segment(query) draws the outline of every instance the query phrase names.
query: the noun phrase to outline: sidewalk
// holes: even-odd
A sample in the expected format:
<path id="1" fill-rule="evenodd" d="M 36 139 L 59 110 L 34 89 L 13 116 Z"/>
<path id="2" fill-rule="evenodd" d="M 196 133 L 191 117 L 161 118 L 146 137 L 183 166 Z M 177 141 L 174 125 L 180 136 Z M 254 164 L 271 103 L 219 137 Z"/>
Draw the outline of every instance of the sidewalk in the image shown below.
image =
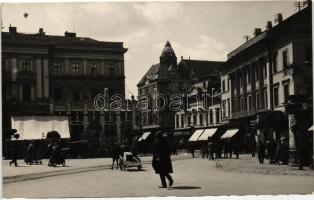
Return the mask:
<path id="1" fill-rule="evenodd" d="M 245 154 L 239 156 L 239 159 L 231 158 L 233 159 L 221 159 L 213 161 L 209 161 L 212 167 L 216 167 L 220 169 L 225 171 L 229 171 L 241 173 L 254 173 L 268 175 L 284 175 L 307 176 L 314 176 L 314 170 L 313 170 L 308 167 L 304 167 L 304 170 L 298 170 L 298 166 L 283 165 L 279 165 L 269 164 L 269 160 L 265 158 L 264 164 L 259 164 L 258 159 L 257 157 L 252 157 L 251 155 Z"/>
<path id="2" fill-rule="evenodd" d="M 106 169 L 111 169 L 112 159 L 110 158 L 95 158 L 91 159 L 66 159 L 66 167 L 59 166 L 55 167 L 47 167 L 48 159 L 42 159 L 43 165 L 26 165 L 23 160 L 18 160 L 18 167 L 10 166 L 9 164 L 10 160 L 2 160 L 3 183 L 7 183 L 40 178 L 67 174 Z M 171 159 L 174 160 L 182 159 L 186 159 L 191 157 L 191 155 L 184 152 L 182 152 L 177 155 L 172 156 Z M 151 163 L 152 156 L 140 156 L 142 163 L 145 164 Z"/>

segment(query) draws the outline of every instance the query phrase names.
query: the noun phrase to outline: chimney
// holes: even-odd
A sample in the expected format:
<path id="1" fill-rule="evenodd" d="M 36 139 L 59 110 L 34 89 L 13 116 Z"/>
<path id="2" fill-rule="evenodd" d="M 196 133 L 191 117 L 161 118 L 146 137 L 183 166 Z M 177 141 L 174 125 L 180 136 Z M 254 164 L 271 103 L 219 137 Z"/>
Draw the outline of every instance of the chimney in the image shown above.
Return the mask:
<path id="1" fill-rule="evenodd" d="M 256 37 L 261 34 L 262 31 L 261 28 L 255 28 L 254 31 L 254 37 Z"/>
<path id="2" fill-rule="evenodd" d="M 18 33 L 17 32 L 17 28 L 15 27 L 10 26 L 9 29 L 9 33 L 14 34 Z"/>
<path id="3" fill-rule="evenodd" d="M 45 31 L 44 33 L 43 28 L 39 28 L 39 35 L 45 35 Z"/>
<path id="4" fill-rule="evenodd" d="M 67 32 L 64 33 L 65 37 L 70 37 L 75 38 L 76 37 L 76 33 L 72 32 L 65 31 Z"/>
<path id="5" fill-rule="evenodd" d="M 271 21 L 267 21 L 266 27 L 266 31 L 267 29 L 268 31 L 272 29 L 272 22 Z"/>
<path id="6" fill-rule="evenodd" d="M 279 24 L 280 23 L 284 20 L 283 19 L 282 13 L 277 13 L 275 16 L 275 23 Z"/>

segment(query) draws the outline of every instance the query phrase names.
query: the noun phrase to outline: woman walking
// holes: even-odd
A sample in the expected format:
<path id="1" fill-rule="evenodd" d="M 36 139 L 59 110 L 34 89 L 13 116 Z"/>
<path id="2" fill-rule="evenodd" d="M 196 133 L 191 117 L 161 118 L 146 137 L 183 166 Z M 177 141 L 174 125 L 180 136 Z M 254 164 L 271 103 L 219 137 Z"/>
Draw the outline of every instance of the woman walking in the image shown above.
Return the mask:
<path id="1" fill-rule="evenodd" d="M 170 174 L 171 173 L 173 173 L 172 165 L 170 157 L 171 153 L 171 150 L 170 145 L 168 141 L 168 137 L 166 133 L 158 132 L 157 135 L 153 149 L 153 158 L 152 165 L 156 173 L 160 175 L 160 178 L 162 185 L 160 188 L 167 188 L 166 178 L 167 178 L 169 182 L 169 186 L 172 186 L 174 181 Z"/>

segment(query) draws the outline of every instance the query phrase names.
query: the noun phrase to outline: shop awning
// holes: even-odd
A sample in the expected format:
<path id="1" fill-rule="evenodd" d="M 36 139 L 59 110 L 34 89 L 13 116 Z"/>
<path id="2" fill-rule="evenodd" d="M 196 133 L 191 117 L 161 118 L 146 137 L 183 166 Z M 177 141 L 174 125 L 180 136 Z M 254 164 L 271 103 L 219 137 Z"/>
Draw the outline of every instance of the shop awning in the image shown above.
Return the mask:
<path id="1" fill-rule="evenodd" d="M 18 134 L 20 135 L 19 141 L 20 140 L 28 140 L 45 139 L 48 132 L 53 131 L 57 131 L 61 136 L 61 138 L 70 138 L 69 125 L 68 117 L 66 116 L 12 116 L 11 121 L 12 129 L 16 129 Z"/>
<path id="2" fill-rule="evenodd" d="M 225 138 L 230 138 L 234 136 L 239 130 L 240 129 L 230 129 L 226 131 L 221 137 L 222 139 Z"/>
<path id="3" fill-rule="evenodd" d="M 203 133 L 204 129 L 200 129 L 202 130 L 196 130 L 193 134 L 189 139 L 189 141 L 197 141 L 197 140 L 202 133 Z"/>
<path id="4" fill-rule="evenodd" d="M 205 130 L 202 134 L 197 140 L 200 141 L 207 141 L 209 137 L 212 137 L 215 133 L 217 130 L 217 128 L 213 128 L 209 129 L 205 129 Z"/>
<path id="5" fill-rule="evenodd" d="M 307 130 L 310 131 L 314 131 L 314 125 L 313 125 Z"/>
<path id="6" fill-rule="evenodd" d="M 138 141 L 146 140 L 147 138 L 151 133 L 152 132 L 144 132 L 142 136 L 139 138 L 138 137 Z"/>

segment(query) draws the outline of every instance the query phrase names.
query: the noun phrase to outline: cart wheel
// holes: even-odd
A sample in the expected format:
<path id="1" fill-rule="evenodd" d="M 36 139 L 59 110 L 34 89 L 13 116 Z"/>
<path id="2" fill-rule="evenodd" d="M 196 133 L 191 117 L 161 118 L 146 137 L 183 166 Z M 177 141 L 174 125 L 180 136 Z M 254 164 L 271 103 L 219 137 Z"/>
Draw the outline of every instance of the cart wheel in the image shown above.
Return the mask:
<path id="1" fill-rule="evenodd" d="M 142 166 L 140 166 L 142 165 L 138 166 L 138 171 L 140 171 Z"/>

